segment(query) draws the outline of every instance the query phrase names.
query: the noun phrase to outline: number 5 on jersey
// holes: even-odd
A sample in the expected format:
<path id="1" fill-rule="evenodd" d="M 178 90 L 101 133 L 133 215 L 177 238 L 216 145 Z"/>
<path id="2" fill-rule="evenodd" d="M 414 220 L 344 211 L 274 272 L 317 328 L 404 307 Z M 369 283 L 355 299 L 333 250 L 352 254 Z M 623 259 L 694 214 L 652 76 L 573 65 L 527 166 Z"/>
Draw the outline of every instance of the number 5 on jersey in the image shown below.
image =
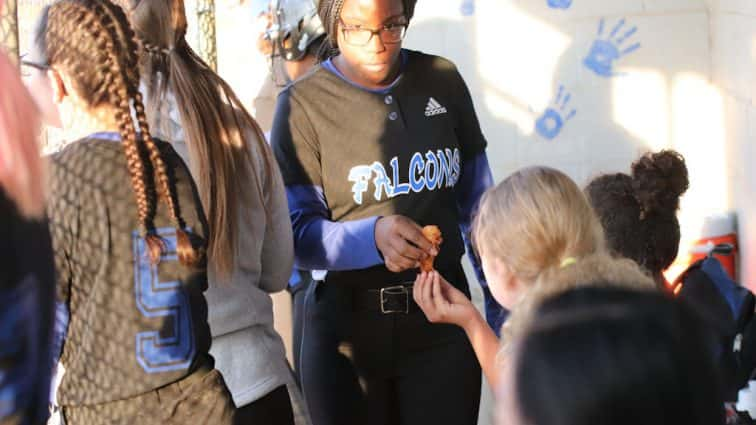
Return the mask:
<path id="1" fill-rule="evenodd" d="M 160 330 L 140 332 L 136 335 L 136 360 L 147 373 L 167 372 L 185 369 L 189 367 L 195 355 L 195 345 L 189 299 L 182 289 L 180 281 L 161 281 L 158 274 L 158 268 L 150 263 L 144 240 L 136 231 L 132 236 L 135 266 L 134 272 L 136 305 L 143 316 L 149 318 L 163 318 L 167 326 Z M 175 230 L 171 228 L 161 228 L 156 232 L 164 240 L 166 249 L 161 259 L 161 264 L 178 261 L 176 251 L 176 237 Z"/>

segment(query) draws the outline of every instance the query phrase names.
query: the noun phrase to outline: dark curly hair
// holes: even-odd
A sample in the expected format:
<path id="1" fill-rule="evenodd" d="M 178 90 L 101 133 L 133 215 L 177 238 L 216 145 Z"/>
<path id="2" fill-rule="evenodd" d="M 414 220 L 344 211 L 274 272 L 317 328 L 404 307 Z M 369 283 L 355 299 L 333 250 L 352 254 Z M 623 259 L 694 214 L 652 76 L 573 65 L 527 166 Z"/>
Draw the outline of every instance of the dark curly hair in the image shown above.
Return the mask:
<path id="1" fill-rule="evenodd" d="M 680 237 L 680 227 L 676 216 L 681 195 L 688 189 L 689 184 L 687 167 L 681 154 L 672 150 L 663 150 L 657 153 L 647 153 L 633 163 L 631 175 L 620 173 L 602 175 L 592 180 L 587 186 L 585 191 L 604 228 L 608 247 L 616 254 L 632 259 L 651 273 L 659 282 L 663 282 L 662 271 L 671 265 L 678 253 Z"/>

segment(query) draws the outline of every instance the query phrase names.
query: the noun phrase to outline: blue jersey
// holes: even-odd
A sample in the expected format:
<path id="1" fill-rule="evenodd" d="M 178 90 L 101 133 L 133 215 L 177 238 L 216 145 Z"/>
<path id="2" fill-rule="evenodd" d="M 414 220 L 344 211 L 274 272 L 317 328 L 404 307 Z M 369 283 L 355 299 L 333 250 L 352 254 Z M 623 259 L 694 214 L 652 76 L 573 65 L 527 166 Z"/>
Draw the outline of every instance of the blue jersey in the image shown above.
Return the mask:
<path id="1" fill-rule="evenodd" d="M 53 320 L 54 281 L 54 265 L 50 238 L 46 222 L 25 219 L 19 216 L 13 204 L 0 189 L 0 423 L 40 424 L 47 420 L 52 361 L 51 347 Z"/>

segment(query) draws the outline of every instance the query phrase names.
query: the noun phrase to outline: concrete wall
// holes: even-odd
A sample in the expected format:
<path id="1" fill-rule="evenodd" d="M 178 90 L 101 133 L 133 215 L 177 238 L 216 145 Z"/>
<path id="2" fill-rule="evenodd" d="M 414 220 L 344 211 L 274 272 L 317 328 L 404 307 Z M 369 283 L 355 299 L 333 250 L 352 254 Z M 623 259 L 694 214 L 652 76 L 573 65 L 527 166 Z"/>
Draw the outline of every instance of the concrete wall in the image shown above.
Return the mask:
<path id="1" fill-rule="evenodd" d="M 458 64 L 472 91 L 485 134 L 490 142 L 489 154 L 497 180 L 520 167 L 539 163 L 563 169 L 582 185 L 599 173 L 628 170 L 631 162 L 642 152 L 669 147 L 684 153 L 691 173 L 691 188 L 684 198 L 679 216 L 683 227 L 682 253 L 686 253 L 699 234 L 705 216 L 735 209 L 738 214 L 742 253 L 742 280 L 747 283 L 756 280 L 756 260 L 747 245 L 756 241 L 756 223 L 752 223 L 754 209 L 748 195 L 755 179 L 741 162 L 752 158 L 747 140 L 752 109 L 755 4 L 748 0 L 438 0 L 418 2 L 417 16 L 408 36 L 407 46 L 450 57 Z"/>
<path id="2" fill-rule="evenodd" d="M 756 157 L 754 142 L 756 135 L 756 110 L 754 106 L 756 101 L 756 2 L 748 0 L 710 0 L 711 20 L 712 79 L 722 99 L 725 120 L 724 124 L 726 138 L 725 153 L 728 206 L 737 212 L 740 243 L 741 279 L 752 288 L 756 287 L 756 201 L 753 196 L 756 192 L 756 173 L 751 163 Z"/>

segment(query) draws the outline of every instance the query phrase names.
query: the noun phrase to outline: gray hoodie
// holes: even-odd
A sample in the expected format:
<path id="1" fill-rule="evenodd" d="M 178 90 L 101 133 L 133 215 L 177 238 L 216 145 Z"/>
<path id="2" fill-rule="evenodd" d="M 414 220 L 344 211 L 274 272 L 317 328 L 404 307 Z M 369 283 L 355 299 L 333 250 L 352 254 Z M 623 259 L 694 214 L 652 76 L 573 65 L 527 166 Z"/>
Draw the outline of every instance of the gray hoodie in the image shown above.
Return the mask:
<path id="1" fill-rule="evenodd" d="M 238 189 L 242 206 L 239 210 L 238 229 L 238 256 L 231 279 L 219 283 L 211 263 L 209 267 L 209 289 L 205 294 L 209 308 L 208 319 L 213 339 L 210 352 L 215 359 L 215 367 L 221 371 L 238 408 L 261 398 L 280 386 L 286 385 L 290 394 L 298 425 L 307 423 L 301 400 L 286 359 L 283 341 L 274 329 L 271 293 L 285 289 L 292 270 L 293 260 L 293 236 L 282 178 L 267 144 L 249 142 L 252 159 L 249 163 L 255 173 L 263 191 L 262 200 L 253 180 L 248 186 Z M 179 114 L 173 96 L 169 96 L 166 104 L 162 105 L 159 117 L 153 125 L 153 135 L 169 142 L 189 166 L 192 173 L 196 172 L 181 128 Z M 264 174 L 266 158 L 270 159 L 269 174 Z M 251 131 L 249 141 L 258 136 Z"/>

